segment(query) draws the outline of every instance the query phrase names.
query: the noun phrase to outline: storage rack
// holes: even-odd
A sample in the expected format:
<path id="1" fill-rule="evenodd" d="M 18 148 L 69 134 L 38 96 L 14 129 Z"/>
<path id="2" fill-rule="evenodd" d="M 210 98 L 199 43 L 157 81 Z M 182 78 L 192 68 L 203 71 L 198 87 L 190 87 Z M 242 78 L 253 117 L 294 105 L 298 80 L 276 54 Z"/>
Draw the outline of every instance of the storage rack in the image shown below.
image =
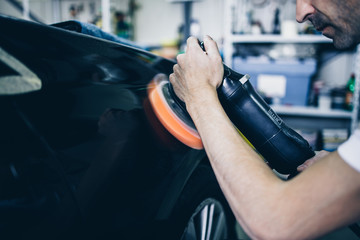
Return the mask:
<path id="1" fill-rule="evenodd" d="M 359 82 L 360 72 L 360 47 L 358 47 L 356 53 L 353 71 L 356 74 L 355 89 L 353 101 L 353 111 L 337 110 L 329 110 L 325 111 L 312 107 L 290 106 L 292 107 L 280 106 L 275 106 L 273 107 L 276 112 L 292 124 L 297 127 L 305 127 L 310 122 L 314 125 L 314 121 L 322 127 L 329 127 L 333 126 L 336 128 L 346 127 L 352 133 L 358 126 L 359 104 L 360 80 Z M 232 31 L 234 16 L 232 10 L 236 3 L 236 0 L 225 0 L 224 5 L 224 38 L 223 47 L 224 61 L 228 66 L 232 66 L 233 57 L 235 44 L 248 44 L 271 43 L 284 44 L 288 43 L 311 44 L 328 44 L 333 41 L 321 35 L 301 35 L 288 37 L 287 36 L 268 34 L 259 35 L 243 34 L 234 34 Z"/>

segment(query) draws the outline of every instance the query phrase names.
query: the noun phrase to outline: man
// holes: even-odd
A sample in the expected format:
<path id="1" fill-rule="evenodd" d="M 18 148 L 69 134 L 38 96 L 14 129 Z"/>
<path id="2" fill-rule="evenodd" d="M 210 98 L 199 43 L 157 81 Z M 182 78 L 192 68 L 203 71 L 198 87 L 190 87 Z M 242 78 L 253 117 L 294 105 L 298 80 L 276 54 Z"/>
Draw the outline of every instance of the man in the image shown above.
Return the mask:
<path id="1" fill-rule="evenodd" d="M 289 181 L 285 182 L 277 178 L 264 162 L 239 135 L 226 115 L 218 99 L 216 88 L 220 85 L 223 74 L 222 62 L 216 43 L 209 37 L 204 38 L 206 53 L 200 48 L 197 39 L 190 37 L 187 42 L 187 52 L 177 57 L 178 63 L 174 67 L 174 73 L 170 75 L 170 80 L 177 95 L 184 101 L 201 137 L 211 164 L 223 191 L 238 221 L 250 237 L 254 239 L 294 239 L 315 238 L 335 229 L 348 225 L 360 219 L 360 167 L 355 166 L 360 164 L 360 133 L 358 129 L 349 142 L 341 146 L 339 150 L 322 157 L 296 177 Z M 301 22 L 310 20 L 318 30 L 322 31 L 324 35 L 333 39 L 334 45 L 338 48 L 345 49 L 360 42 L 360 0 L 297 0 L 297 21 Z M 313 159 L 303 166 L 310 165 Z"/>

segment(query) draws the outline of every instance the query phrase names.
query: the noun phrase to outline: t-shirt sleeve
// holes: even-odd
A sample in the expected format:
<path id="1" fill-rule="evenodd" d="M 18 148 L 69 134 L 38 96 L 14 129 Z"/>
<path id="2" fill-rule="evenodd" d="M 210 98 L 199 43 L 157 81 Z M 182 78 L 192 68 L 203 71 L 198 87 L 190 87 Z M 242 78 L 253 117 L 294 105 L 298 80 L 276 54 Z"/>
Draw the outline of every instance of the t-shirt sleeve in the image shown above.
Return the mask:
<path id="1" fill-rule="evenodd" d="M 346 162 L 352 167 L 359 172 L 360 172 L 360 129 L 357 129 L 351 136 L 348 140 L 339 146 L 338 151 L 338 152 L 342 159 Z"/>

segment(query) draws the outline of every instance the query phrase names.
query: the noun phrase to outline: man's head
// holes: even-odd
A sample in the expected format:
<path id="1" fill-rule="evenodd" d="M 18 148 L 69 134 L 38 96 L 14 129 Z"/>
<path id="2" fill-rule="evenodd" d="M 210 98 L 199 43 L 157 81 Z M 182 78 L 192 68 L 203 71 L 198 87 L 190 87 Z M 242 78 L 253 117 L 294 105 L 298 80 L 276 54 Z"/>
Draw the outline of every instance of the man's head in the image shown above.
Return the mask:
<path id="1" fill-rule="evenodd" d="M 297 0 L 297 5 L 296 18 L 298 22 L 303 22 L 309 20 L 317 30 L 322 32 L 326 36 L 332 39 L 336 48 L 345 49 L 354 46 L 360 42 L 360 0 Z"/>

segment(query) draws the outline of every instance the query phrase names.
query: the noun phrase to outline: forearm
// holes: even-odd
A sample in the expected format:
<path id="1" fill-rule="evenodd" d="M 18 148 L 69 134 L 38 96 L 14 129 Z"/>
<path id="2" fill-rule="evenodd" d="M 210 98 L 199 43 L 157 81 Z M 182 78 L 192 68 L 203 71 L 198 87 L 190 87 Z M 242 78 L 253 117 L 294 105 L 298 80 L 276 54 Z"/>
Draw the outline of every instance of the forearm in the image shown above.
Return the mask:
<path id="1" fill-rule="evenodd" d="M 189 38 L 187 52 L 177 57 L 178 63 L 174 67 L 174 73 L 170 75 L 170 80 L 177 95 L 184 101 L 200 135 L 211 164 L 221 187 L 238 221 L 252 238 L 281 239 L 296 239 L 313 238 L 328 231 L 352 222 L 360 213 L 360 174 L 343 161 L 337 153 L 330 154 L 317 162 L 303 173 L 290 181 L 284 182 L 277 177 L 257 154 L 241 137 L 225 113 L 217 97 L 216 89 L 221 83 L 223 75 L 222 62 L 215 42 L 209 38 L 204 38 L 206 53 L 199 47 L 197 39 Z"/>
<path id="2" fill-rule="evenodd" d="M 204 146 L 210 161 L 221 187 L 237 218 L 244 228 L 255 222 L 266 219 L 257 219 L 265 217 L 261 212 L 274 208 L 277 203 L 274 193 L 282 188 L 283 182 L 277 178 L 259 155 L 243 140 L 226 115 L 217 98 L 216 91 L 207 91 L 206 96 L 196 98 L 188 104 L 188 109 L 202 138 Z M 252 230 L 250 225 L 248 232 Z"/>
<path id="3" fill-rule="evenodd" d="M 330 154 L 300 175 L 292 180 L 285 182 L 279 179 L 259 156 L 240 136 L 226 115 L 217 98 L 216 91 L 207 92 L 204 96 L 200 96 L 186 105 L 202 138 L 204 146 L 219 183 L 238 221 L 249 235 L 253 238 L 282 239 L 299 239 L 316 237 L 328 231 L 352 222 L 360 210 L 360 206 L 356 203 L 360 200 L 360 192 L 359 187 L 360 175 L 343 161 L 339 157 L 337 153 Z M 358 179 L 359 181 L 353 181 L 349 179 Z M 308 231 L 303 231 L 304 227 Z"/>

